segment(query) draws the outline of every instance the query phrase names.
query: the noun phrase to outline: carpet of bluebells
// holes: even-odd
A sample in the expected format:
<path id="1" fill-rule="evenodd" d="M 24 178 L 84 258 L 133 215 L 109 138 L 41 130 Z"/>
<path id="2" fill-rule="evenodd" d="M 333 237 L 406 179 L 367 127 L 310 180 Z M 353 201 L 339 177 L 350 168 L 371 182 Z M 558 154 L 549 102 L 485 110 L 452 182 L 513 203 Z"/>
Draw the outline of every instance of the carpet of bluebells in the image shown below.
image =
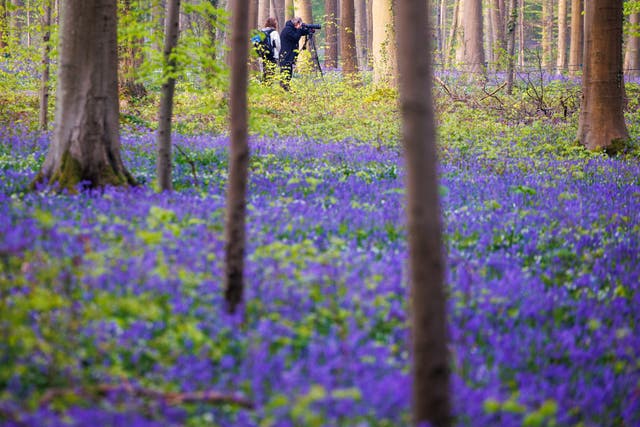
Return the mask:
<path id="1" fill-rule="evenodd" d="M 247 228 L 246 292 L 241 314 L 230 316 L 224 312 L 222 281 L 227 138 L 207 136 L 176 136 L 175 192 L 160 194 L 153 190 L 155 141 L 152 133 L 126 134 L 122 139 L 125 164 L 142 185 L 130 190 L 83 191 L 76 195 L 24 190 L 36 174 L 48 146 L 48 137 L 7 129 L 0 131 L 0 426 L 170 426 L 409 426 L 410 395 L 402 156 L 398 149 L 374 148 L 349 142 L 323 143 L 299 139 L 252 139 Z M 452 365 L 452 396 L 457 426 L 640 426 L 640 291 L 640 165 L 602 157 L 568 161 L 537 159 L 487 159 L 477 153 L 448 151 L 440 165 L 446 247 Z M 213 391 L 252 401 L 255 409 L 197 401 L 177 404 L 161 394 L 198 392 Z M 128 392 L 136 387 L 158 391 L 158 397 Z M 108 394 L 95 392 L 104 385 L 114 386 Z"/>

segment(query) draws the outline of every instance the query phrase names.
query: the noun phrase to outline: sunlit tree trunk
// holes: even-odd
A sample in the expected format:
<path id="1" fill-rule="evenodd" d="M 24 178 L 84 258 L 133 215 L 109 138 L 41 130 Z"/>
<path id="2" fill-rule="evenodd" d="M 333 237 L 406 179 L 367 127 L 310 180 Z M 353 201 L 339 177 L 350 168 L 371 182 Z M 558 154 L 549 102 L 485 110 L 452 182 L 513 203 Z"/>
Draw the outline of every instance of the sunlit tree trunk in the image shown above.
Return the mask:
<path id="1" fill-rule="evenodd" d="M 446 50 L 445 58 L 447 65 L 451 65 L 455 58 L 457 59 L 456 53 L 458 50 L 459 41 L 460 37 L 460 24 L 461 4 L 462 0 L 454 0 L 454 7 L 452 17 L 452 21 L 450 29 L 449 37 L 448 37 L 445 50 Z"/>
<path id="2" fill-rule="evenodd" d="M 249 158 L 248 133 L 247 89 L 248 85 L 248 49 L 247 36 L 249 29 L 249 20 L 247 0 L 234 0 L 232 12 L 231 70 L 230 93 L 230 134 L 229 173 L 226 204 L 227 208 L 226 214 L 225 243 L 226 268 L 225 273 L 225 294 L 226 308 L 229 313 L 234 313 L 243 299 L 244 285 L 245 220 L 246 216 L 246 200 Z"/>
<path id="3" fill-rule="evenodd" d="M 569 65 L 569 75 L 574 76 L 582 70 L 583 54 L 584 50 L 583 41 L 584 28 L 583 7 L 583 0 L 572 0 L 571 7 L 571 29 L 570 42 Z"/>
<path id="4" fill-rule="evenodd" d="M 257 24 L 256 28 L 263 28 L 266 21 L 269 16 L 270 10 L 270 0 L 259 0 L 258 5 L 258 11 Z"/>
<path id="5" fill-rule="evenodd" d="M 510 96 L 512 93 L 515 70 L 514 71 L 515 53 L 516 35 L 518 16 L 518 0 L 510 0 L 509 11 L 510 14 L 507 21 L 506 31 L 507 45 L 507 92 Z"/>
<path id="6" fill-rule="evenodd" d="M 464 0 L 464 60 L 467 72 L 483 74 L 484 72 L 485 58 L 483 42 L 483 27 L 482 0 Z"/>
<path id="7" fill-rule="evenodd" d="M 54 132 L 50 147 L 36 181 L 47 181 L 51 185 L 58 185 L 60 189 L 75 191 L 77 183 L 84 182 L 93 187 L 109 185 L 132 185 L 136 183 L 123 164 L 120 153 L 117 60 L 117 0 L 68 0 L 62 3 L 60 36 L 58 89 Z"/>
<path id="8" fill-rule="evenodd" d="M 43 43 L 42 66 L 42 70 L 40 92 L 39 101 L 40 99 L 39 118 L 39 128 L 42 130 L 47 130 L 48 126 L 49 85 L 50 81 L 50 54 L 51 48 L 50 43 L 50 39 L 52 20 L 52 7 L 51 0 L 44 0 L 43 31 Z"/>
<path id="9" fill-rule="evenodd" d="M 640 12 L 635 12 L 630 15 L 631 32 L 627 39 L 625 51 L 624 70 L 625 75 L 629 77 L 636 77 L 640 76 L 640 38 L 638 35 L 640 20 Z"/>
<path id="10" fill-rule="evenodd" d="M 396 70 L 395 49 L 395 32 L 393 19 L 392 0 L 373 0 L 372 5 L 373 36 L 372 41 L 372 50 L 374 74 L 374 81 L 379 82 L 393 82 Z"/>
<path id="11" fill-rule="evenodd" d="M 561 74 L 565 72 L 567 67 L 567 34 L 568 36 L 567 27 L 567 0 L 559 0 L 558 5 L 558 35 L 556 69 L 556 74 Z"/>
<path id="12" fill-rule="evenodd" d="M 525 47 L 526 43 L 525 38 L 525 16 L 524 12 L 526 0 L 521 0 L 519 9 L 518 18 L 518 65 L 520 68 L 524 68 L 525 62 Z"/>
<path id="13" fill-rule="evenodd" d="M 172 161 L 171 138 L 172 120 L 173 100 L 175 88 L 175 79 L 172 74 L 176 66 L 176 61 L 172 54 L 177 45 L 179 30 L 180 0 L 169 0 L 167 6 L 164 47 L 164 70 L 163 83 L 161 93 L 158 123 L 157 144 L 158 149 L 157 168 L 157 180 L 160 191 L 168 191 L 172 190 L 172 169 L 171 165 Z"/>
<path id="14" fill-rule="evenodd" d="M 542 57 L 541 66 L 546 71 L 551 71 L 553 66 L 553 31 L 554 25 L 553 0 L 543 0 L 542 5 Z"/>
<path id="15" fill-rule="evenodd" d="M 337 68 L 338 62 L 338 38 L 337 15 L 338 0 L 325 0 L 326 19 L 324 28 L 326 40 L 325 61 L 325 68 L 333 69 Z"/>
<path id="16" fill-rule="evenodd" d="M 582 87 L 583 93 L 578 132 L 578 140 L 590 150 L 604 149 L 614 153 L 623 148 L 629 137 L 623 115 L 624 97 L 624 83 L 622 71 L 622 29 L 623 17 L 622 12 L 623 0 L 590 0 L 585 3 L 585 42 L 583 80 Z"/>
<path id="17" fill-rule="evenodd" d="M 295 15 L 302 18 L 303 22 L 308 23 L 313 23 L 313 19 L 312 8 L 311 0 L 294 0 Z"/>
<path id="18" fill-rule="evenodd" d="M 340 29 L 341 55 L 342 71 L 344 75 L 354 74 L 357 70 L 357 57 L 355 35 L 355 25 L 354 0 L 341 0 L 341 22 Z"/>
<path id="19" fill-rule="evenodd" d="M 446 68 L 447 48 L 447 40 L 446 36 L 447 20 L 448 13 L 447 12 L 447 4 L 446 0 L 440 0 L 439 14 L 438 17 L 439 42 L 438 48 L 440 52 L 440 59 L 441 67 Z"/>
<path id="20" fill-rule="evenodd" d="M 410 303 L 412 374 L 413 380 L 412 402 L 413 424 L 419 426 L 428 424 L 434 427 L 448 427 L 452 425 L 451 407 L 449 391 L 450 383 L 449 376 L 450 370 L 447 340 L 447 329 L 446 296 L 444 282 L 445 267 L 437 170 L 436 133 L 432 95 L 431 46 L 423 41 L 430 38 L 430 30 L 426 25 L 414 27 L 413 22 L 428 22 L 428 8 L 425 0 L 403 0 L 398 3 L 398 61 L 402 134 L 407 173 L 406 179 L 407 197 L 407 227 L 409 254 Z"/>

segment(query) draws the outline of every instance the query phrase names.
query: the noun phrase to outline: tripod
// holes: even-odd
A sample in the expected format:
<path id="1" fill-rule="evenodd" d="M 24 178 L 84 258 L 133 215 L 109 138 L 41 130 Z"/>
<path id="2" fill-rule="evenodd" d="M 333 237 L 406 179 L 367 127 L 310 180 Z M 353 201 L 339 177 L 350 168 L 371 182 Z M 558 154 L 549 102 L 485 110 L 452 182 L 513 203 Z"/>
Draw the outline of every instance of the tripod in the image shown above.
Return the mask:
<path id="1" fill-rule="evenodd" d="M 323 73 L 318 56 L 317 49 L 314 36 L 314 32 L 309 32 L 305 37 L 305 41 L 302 48 L 303 50 L 307 48 L 307 44 L 309 44 L 310 54 L 311 52 L 311 57 L 314 67 L 316 67 L 322 77 L 323 77 Z"/>

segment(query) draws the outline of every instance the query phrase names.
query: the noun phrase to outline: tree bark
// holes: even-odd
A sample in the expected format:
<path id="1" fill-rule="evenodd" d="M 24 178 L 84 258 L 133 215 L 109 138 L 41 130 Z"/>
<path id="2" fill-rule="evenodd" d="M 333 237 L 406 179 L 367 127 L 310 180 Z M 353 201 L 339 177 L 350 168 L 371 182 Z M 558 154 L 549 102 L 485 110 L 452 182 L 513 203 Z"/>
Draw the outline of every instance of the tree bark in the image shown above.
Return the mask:
<path id="1" fill-rule="evenodd" d="M 427 423 L 434 427 L 448 427 L 452 425 L 451 406 L 449 394 L 449 362 L 447 342 L 446 301 L 444 282 L 445 265 L 443 251 L 441 217 L 437 174 L 436 133 L 432 95 L 431 46 L 423 41 L 430 37 L 430 29 L 426 26 L 413 26 L 413 22 L 427 22 L 428 14 L 427 3 L 423 0 L 406 0 L 398 2 L 398 63 L 403 142 L 407 172 L 406 182 L 407 194 L 407 218 L 409 255 L 411 342 L 413 389 L 412 407 L 414 425 L 418 426 Z"/>
<path id="2" fill-rule="evenodd" d="M 590 0 L 585 3 L 585 35 L 584 66 L 582 87 L 583 93 L 578 132 L 578 140 L 587 148 L 591 150 L 605 149 L 608 153 L 615 153 L 623 148 L 629 137 L 623 115 L 624 97 L 624 83 L 622 71 L 622 27 L 623 17 L 622 12 L 623 0 Z"/>
<path id="3" fill-rule="evenodd" d="M 313 23 L 313 18 L 311 0 L 294 0 L 295 16 L 301 17 L 304 23 Z"/>
<path id="4" fill-rule="evenodd" d="M 326 15 L 325 28 L 324 26 L 326 40 L 325 63 L 325 67 L 329 69 L 336 69 L 338 65 L 338 38 L 337 15 L 338 0 L 325 0 L 325 11 Z"/>
<path id="5" fill-rule="evenodd" d="M 464 59 L 466 72 L 484 74 L 485 59 L 483 41 L 483 25 L 482 0 L 464 0 Z"/>
<path id="6" fill-rule="evenodd" d="M 43 43 L 42 66 L 42 70 L 40 92 L 39 101 L 40 99 L 39 118 L 39 128 L 44 131 L 48 129 L 48 116 L 49 94 L 50 72 L 50 54 L 51 48 L 50 43 L 50 39 L 52 20 L 52 7 L 51 0 L 44 0 L 43 31 Z"/>
<path id="7" fill-rule="evenodd" d="M 225 249 L 226 259 L 225 282 L 225 294 L 226 308 L 229 313 L 234 313 L 243 299 L 244 285 L 245 220 L 246 214 L 246 199 L 249 161 L 247 96 L 248 78 L 248 68 L 247 64 L 248 54 L 247 34 L 249 30 L 247 0 L 235 0 L 232 11 L 231 75 L 230 90 L 230 133 L 229 178 L 227 193 L 226 238 Z"/>
<path id="8" fill-rule="evenodd" d="M 553 6 L 553 0 L 543 0 L 542 6 L 542 58 L 541 65 L 544 70 L 550 72 L 553 66 L 552 55 L 553 49 L 552 49 L 554 21 Z"/>
<path id="9" fill-rule="evenodd" d="M 512 93 L 515 70 L 514 71 L 516 34 L 516 29 L 518 18 L 518 0 L 510 0 L 509 12 L 510 14 L 506 27 L 507 47 L 507 92 L 510 96 Z"/>
<path id="10" fill-rule="evenodd" d="M 392 0 L 374 0 L 372 6 L 372 27 L 373 31 L 372 40 L 372 50 L 374 74 L 374 82 L 393 82 L 394 80 L 397 67 L 395 57 L 395 37 L 393 17 Z"/>
<path id="11" fill-rule="evenodd" d="M 258 24 L 256 28 L 263 28 L 266 21 L 269 16 L 270 10 L 270 0 L 259 0 L 258 11 L 258 16 L 257 20 Z"/>
<path id="12" fill-rule="evenodd" d="M 640 12 L 635 12 L 630 15 L 631 32 L 627 39 L 624 64 L 624 72 L 627 77 L 640 77 L 640 38 L 638 35 L 640 20 Z"/>
<path id="13" fill-rule="evenodd" d="M 556 65 L 556 73 L 560 75 L 566 72 L 567 64 L 567 0 L 559 0 L 558 5 L 558 45 Z"/>
<path id="14" fill-rule="evenodd" d="M 492 0 L 491 5 L 492 28 L 493 40 L 494 40 L 493 49 L 495 60 L 499 63 L 501 62 L 502 56 L 506 48 L 505 25 L 504 12 L 503 8 L 504 4 L 501 0 Z"/>
<path id="15" fill-rule="evenodd" d="M 160 191 L 172 191 L 172 161 L 171 138 L 172 120 L 173 100 L 175 88 L 175 77 L 172 77 L 176 67 L 176 60 L 172 55 L 177 45 L 179 33 L 180 0 L 168 0 L 167 10 L 164 46 L 164 73 L 159 112 L 159 118 L 157 138 L 158 155 L 157 162 L 157 174 L 158 186 Z"/>
<path id="16" fill-rule="evenodd" d="M 341 26 L 340 24 L 341 55 L 342 71 L 344 76 L 356 74 L 357 70 L 357 58 L 355 34 L 355 23 L 354 0 L 341 0 Z"/>
<path id="17" fill-rule="evenodd" d="M 524 12 L 525 8 L 525 0 L 521 0 L 518 16 L 518 22 L 519 20 L 518 29 L 518 64 L 521 69 L 523 69 L 525 64 L 525 42 L 526 44 L 525 35 L 525 16 Z"/>
<path id="18" fill-rule="evenodd" d="M 76 186 L 83 181 L 93 188 L 108 185 L 132 185 L 136 183 L 123 164 L 120 153 L 117 61 L 117 0 L 69 0 L 62 3 L 61 18 L 58 90 L 54 133 L 50 147 L 36 182 L 46 181 L 52 186 L 58 186 L 60 190 L 76 191 Z"/>
<path id="19" fill-rule="evenodd" d="M 357 69 L 364 70 L 368 68 L 368 51 L 367 46 L 368 42 L 367 37 L 368 37 L 367 26 L 367 0 L 355 0 L 354 4 L 355 12 L 355 38 L 357 57 Z"/>
<path id="20" fill-rule="evenodd" d="M 285 22 L 293 18 L 294 16 L 295 11 L 294 4 L 294 0 L 285 0 Z M 284 29 L 284 25 L 283 23 L 283 27 Z"/>

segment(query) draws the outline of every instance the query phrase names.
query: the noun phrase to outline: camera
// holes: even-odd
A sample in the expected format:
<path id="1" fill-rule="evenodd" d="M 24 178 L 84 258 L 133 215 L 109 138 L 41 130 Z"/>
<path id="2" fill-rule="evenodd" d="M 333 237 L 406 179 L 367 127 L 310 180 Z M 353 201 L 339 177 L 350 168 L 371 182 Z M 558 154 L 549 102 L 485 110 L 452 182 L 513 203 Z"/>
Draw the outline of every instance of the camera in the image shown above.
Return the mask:
<path id="1" fill-rule="evenodd" d="M 317 24 L 309 24 L 303 23 L 301 28 L 308 29 L 309 33 L 314 33 L 316 29 L 317 30 L 321 29 L 321 25 Z"/>

